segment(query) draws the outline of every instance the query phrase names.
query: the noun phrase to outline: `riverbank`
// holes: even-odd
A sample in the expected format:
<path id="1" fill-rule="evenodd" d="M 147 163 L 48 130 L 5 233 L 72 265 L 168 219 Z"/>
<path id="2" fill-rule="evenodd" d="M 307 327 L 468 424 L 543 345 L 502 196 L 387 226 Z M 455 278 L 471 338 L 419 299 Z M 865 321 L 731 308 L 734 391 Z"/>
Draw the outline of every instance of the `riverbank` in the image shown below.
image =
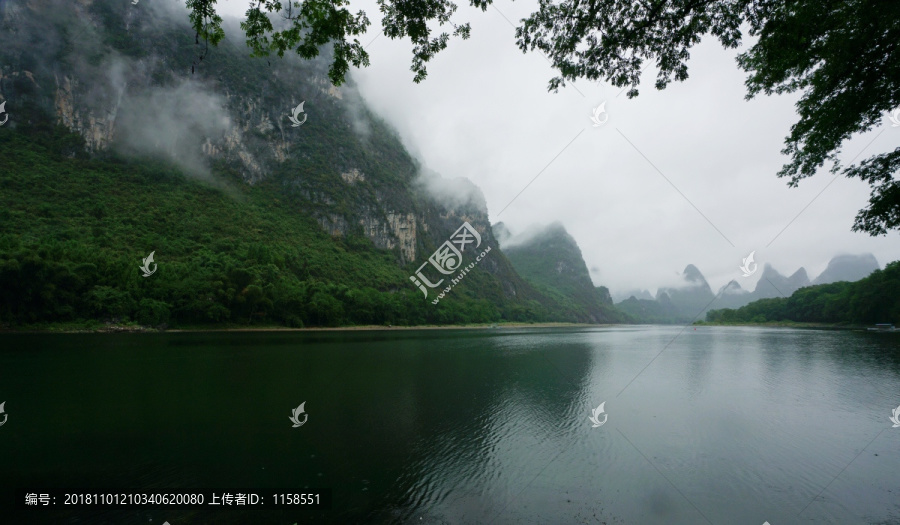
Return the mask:
<path id="1" fill-rule="evenodd" d="M 8 326 L 0 325 L 0 333 L 162 333 L 225 332 L 307 332 L 352 331 L 422 330 L 475 329 L 508 328 L 544 328 L 579 327 L 583 328 L 596 327 L 625 326 L 621 324 L 593 324 L 554 322 L 532 323 L 488 323 L 457 325 L 426 325 L 404 326 L 379 325 L 320 327 L 301 327 L 225 325 L 211 327 L 207 325 L 180 326 L 176 328 L 165 326 L 156 327 L 134 324 L 126 324 L 95 321 L 86 321 L 77 323 L 58 323 L 43 325 L 29 325 L 12 328 Z M 787 321 L 777 321 L 761 323 L 746 322 L 734 323 L 698 321 L 689 326 L 792 328 L 827 330 L 857 330 L 866 331 L 870 326 L 861 325 L 818 323 L 806 323 Z M 648 325 L 626 325 L 630 326 L 650 326 Z"/>
<path id="2" fill-rule="evenodd" d="M 327 327 L 309 327 L 297 328 L 278 326 L 251 326 L 229 325 L 213 327 L 205 326 L 184 326 L 176 328 L 144 326 L 135 324 L 104 323 L 96 321 L 78 323 L 61 323 L 46 325 L 31 325 L 13 328 L 6 326 L 0 326 L 0 333 L 162 333 L 219 332 L 309 332 L 334 331 L 428 330 L 467 329 L 518 328 L 528 327 L 535 328 L 616 326 L 612 324 L 548 323 L 491 323 L 456 325 L 387 326 L 379 325 Z"/>
<path id="3" fill-rule="evenodd" d="M 697 321 L 691 326 L 719 326 L 728 327 L 732 326 L 753 327 L 797 328 L 836 330 L 861 330 L 865 331 L 871 326 L 867 325 L 859 325 L 832 323 L 814 323 L 787 321 L 755 322 L 717 322 Z"/>

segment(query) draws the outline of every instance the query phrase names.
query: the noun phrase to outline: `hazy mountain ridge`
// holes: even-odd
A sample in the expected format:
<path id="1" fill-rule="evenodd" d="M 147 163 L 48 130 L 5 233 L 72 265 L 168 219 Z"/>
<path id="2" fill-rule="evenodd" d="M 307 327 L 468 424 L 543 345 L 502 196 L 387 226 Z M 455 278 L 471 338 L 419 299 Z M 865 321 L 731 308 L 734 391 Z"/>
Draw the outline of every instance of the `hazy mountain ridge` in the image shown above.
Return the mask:
<path id="1" fill-rule="evenodd" d="M 900 261 L 895 261 L 887 264 L 883 270 L 877 269 L 859 281 L 838 281 L 825 284 L 816 284 L 802 288 L 788 297 L 779 297 L 760 299 L 738 308 L 721 308 L 710 310 L 705 317 L 707 322 L 726 324 L 748 324 L 780 322 L 819 323 L 849 326 L 871 325 L 880 323 L 900 324 Z"/>
<path id="2" fill-rule="evenodd" d="M 825 284 L 842 281 L 854 282 L 869 276 L 871 273 L 880 268 L 880 266 L 873 254 L 863 254 L 857 255 L 844 254 L 833 257 L 829 262 L 828 265 L 824 271 L 812 281 L 812 284 Z"/>
<path id="3" fill-rule="evenodd" d="M 632 296 L 615 304 L 619 309 L 645 322 L 689 322 L 697 318 L 702 318 L 705 313 L 713 309 L 738 308 L 761 299 L 781 297 L 789 297 L 800 289 L 814 285 L 843 281 L 858 281 L 880 268 L 873 254 L 848 255 L 843 254 L 832 257 L 827 267 L 815 280 L 810 280 L 805 269 L 801 267 L 789 276 L 784 276 L 770 264 L 766 263 L 753 291 L 744 290 L 737 279 L 730 281 L 714 294 L 700 271 L 693 265 L 688 265 L 682 274 L 684 286 L 661 288 L 654 299 L 645 297 L 639 298 Z"/>
<path id="4" fill-rule="evenodd" d="M 696 266 L 688 264 L 681 275 L 687 285 L 681 287 L 660 288 L 656 297 L 666 296 L 684 319 L 688 319 L 699 312 L 704 311 L 712 301 L 714 297 L 712 290 L 705 278 Z"/>

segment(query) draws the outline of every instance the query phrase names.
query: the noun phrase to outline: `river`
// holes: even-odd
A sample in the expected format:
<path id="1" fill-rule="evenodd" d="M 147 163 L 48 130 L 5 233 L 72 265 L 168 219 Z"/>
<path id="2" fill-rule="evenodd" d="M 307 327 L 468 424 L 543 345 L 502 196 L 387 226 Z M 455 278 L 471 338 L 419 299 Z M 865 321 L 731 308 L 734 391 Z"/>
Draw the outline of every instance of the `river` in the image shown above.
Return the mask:
<path id="1" fill-rule="evenodd" d="M 371 523 L 448 524 L 664 524 L 781 525 L 799 523 L 900 524 L 900 431 L 888 420 L 900 403 L 900 335 L 845 331 L 724 327 L 615 326 L 584 328 L 497 328 L 493 329 L 123 334 L 0 334 L 0 402 L 5 404 L 6 421 L 0 428 L 0 523 L 218 524 Z M 331 489 L 331 509 L 276 506 L 165 507 L 101 506 L 73 508 L 61 501 L 23 508 L 16 490 L 64 489 L 102 487 L 126 491 L 205 488 L 274 490 Z M 303 403 L 299 427 L 290 419 Z"/>

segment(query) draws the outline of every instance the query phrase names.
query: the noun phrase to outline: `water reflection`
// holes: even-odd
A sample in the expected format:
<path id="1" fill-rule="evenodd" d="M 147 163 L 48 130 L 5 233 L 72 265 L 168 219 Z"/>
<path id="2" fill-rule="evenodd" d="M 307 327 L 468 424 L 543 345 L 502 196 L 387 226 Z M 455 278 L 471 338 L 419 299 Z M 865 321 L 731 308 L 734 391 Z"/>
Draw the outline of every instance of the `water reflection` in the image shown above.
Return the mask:
<path id="1" fill-rule="evenodd" d="M 900 429 L 890 431 L 889 412 L 900 403 L 900 339 L 889 334 L 744 328 L 707 328 L 682 332 L 680 327 L 285 333 L 1 336 L 0 397 L 16 415 L 0 430 L 1 492 L 24 486 L 206 487 L 332 487 L 334 508 L 330 511 L 101 510 L 91 514 L 60 510 L 43 523 L 138 523 L 169 521 L 231 523 L 638 523 L 642 524 L 717 523 L 888 523 L 900 514 L 896 501 L 900 454 Z M 591 428 L 589 411 L 605 400 L 609 420 L 600 428 Z M 303 427 L 293 429 L 288 416 L 303 401 L 310 419 Z M 31 514 L 21 522 L 42 523 Z"/>

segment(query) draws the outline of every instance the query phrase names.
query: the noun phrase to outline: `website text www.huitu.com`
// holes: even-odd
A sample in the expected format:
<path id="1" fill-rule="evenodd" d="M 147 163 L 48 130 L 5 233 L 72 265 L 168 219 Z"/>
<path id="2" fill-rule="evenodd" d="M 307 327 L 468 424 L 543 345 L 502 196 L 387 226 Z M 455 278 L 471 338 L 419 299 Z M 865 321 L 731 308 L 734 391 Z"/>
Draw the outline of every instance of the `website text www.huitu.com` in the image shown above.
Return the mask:
<path id="1" fill-rule="evenodd" d="M 462 268 L 463 254 L 468 244 L 473 244 L 472 248 L 477 249 L 482 242 L 481 235 L 468 222 L 464 222 L 462 226 L 430 256 L 428 260 L 420 266 L 414 275 L 410 276 L 411 281 L 422 291 L 427 300 L 429 288 L 436 288 L 444 282 L 444 277 L 433 283 L 424 273 L 424 267 L 430 263 L 434 269 L 446 276 L 459 272 L 455 277 L 451 277 L 449 285 L 442 290 L 432 304 L 436 304 L 478 264 L 491 250 L 490 245 L 466 266 Z"/>

